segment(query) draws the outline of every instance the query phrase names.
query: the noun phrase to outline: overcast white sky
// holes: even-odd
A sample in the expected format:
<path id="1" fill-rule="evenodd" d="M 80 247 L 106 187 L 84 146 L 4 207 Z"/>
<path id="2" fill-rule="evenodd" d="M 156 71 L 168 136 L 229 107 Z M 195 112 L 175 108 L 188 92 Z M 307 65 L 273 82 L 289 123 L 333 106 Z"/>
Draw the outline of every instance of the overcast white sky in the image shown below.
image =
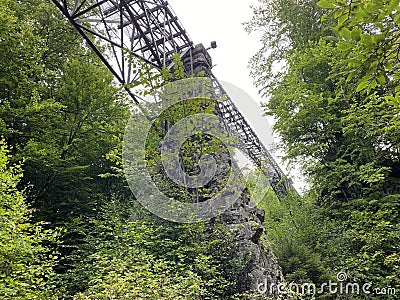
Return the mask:
<path id="1" fill-rule="evenodd" d="M 234 97 L 229 92 L 230 86 L 225 86 L 227 91 L 233 99 L 241 111 L 253 125 L 259 136 L 264 142 L 267 145 L 272 143 L 272 134 L 267 120 L 260 109 L 257 109 L 256 104 L 261 100 L 249 74 L 248 62 L 260 47 L 259 37 L 256 35 L 249 35 L 244 29 L 243 22 L 249 21 L 252 16 L 252 11 L 249 5 L 257 5 L 258 1 L 254 0 L 247 1 L 209 0 L 198 1 L 192 0 L 170 0 L 169 3 L 195 44 L 202 42 L 207 49 L 211 41 L 216 41 L 218 45 L 216 49 L 210 49 L 209 52 L 212 57 L 214 66 L 213 72 L 220 81 L 229 83 L 239 88 L 249 95 L 248 97 Z M 249 101 L 249 97 L 257 103 Z"/>
<path id="2" fill-rule="evenodd" d="M 252 16 L 252 12 L 251 5 L 258 6 L 258 0 L 239 1 L 219 0 L 169 0 L 170 5 L 177 15 L 182 24 L 195 44 L 199 43 L 203 43 L 206 48 L 210 45 L 211 41 L 217 41 L 218 48 L 209 50 L 215 65 L 213 72 L 220 81 L 227 82 L 239 88 L 249 95 L 256 103 L 249 101 L 248 97 L 237 99 L 230 94 L 240 110 L 251 123 L 259 137 L 269 149 L 273 140 L 272 133 L 267 118 L 262 115 L 262 111 L 253 105 L 267 100 L 260 97 L 257 90 L 252 83 L 252 79 L 249 75 L 250 71 L 248 67 L 248 63 L 250 59 L 258 50 L 261 46 L 258 34 L 248 34 L 244 29 L 243 23 L 249 21 Z M 289 175 L 294 179 L 296 187 L 299 191 L 304 184 L 298 176 L 298 172 L 294 171 Z M 228 93 L 238 94 L 236 89 L 236 91 L 226 87 Z M 279 156 L 279 151 L 271 153 Z M 283 168 L 287 172 L 286 168 L 280 163 Z"/>
<path id="3" fill-rule="evenodd" d="M 253 86 L 251 78 L 249 76 L 248 62 L 251 56 L 255 54 L 260 46 L 259 40 L 257 36 L 247 34 L 242 23 L 251 19 L 252 13 L 250 5 L 255 5 L 259 2 L 256 0 L 243 1 L 215 0 L 169 0 L 169 4 L 176 13 L 179 19 L 195 44 L 203 43 L 207 48 L 214 39 L 217 43 L 218 47 L 209 51 L 216 65 L 213 70 L 218 79 L 231 83 L 243 89 L 254 98 L 258 98 L 257 91 Z"/>

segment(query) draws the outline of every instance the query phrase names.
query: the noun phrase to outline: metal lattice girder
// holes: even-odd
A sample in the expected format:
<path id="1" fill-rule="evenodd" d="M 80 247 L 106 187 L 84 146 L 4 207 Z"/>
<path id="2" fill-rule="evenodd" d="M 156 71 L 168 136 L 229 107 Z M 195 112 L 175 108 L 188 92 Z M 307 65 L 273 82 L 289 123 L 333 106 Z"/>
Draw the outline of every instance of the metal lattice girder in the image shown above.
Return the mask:
<path id="1" fill-rule="evenodd" d="M 286 177 L 282 170 L 260 140 L 246 120 L 240 112 L 222 86 L 210 71 L 209 76 L 213 83 L 214 91 L 226 100 L 218 102 L 217 110 L 224 123 L 226 129 L 233 135 L 239 135 L 240 144 L 237 146 L 245 155 L 251 159 L 256 166 L 260 168 L 270 181 L 272 187 L 279 198 L 281 198 L 288 190 L 295 191 L 295 190 L 291 183 Z"/>
<path id="2" fill-rule="evenodd" d="M 193 44 L 177 17 L 169 7 L 167 2 L 162 0 L 150 1 L 120 0 L 52 0 L 85 39 L 112 72 L 119 82 L 125 85 L 134 82 L 137 74 L 133 72 L 131 65 L 128 60 L 131 55 L 138 57 L 149 64 L 159 69 L 164 65 L 168 66 L 171 62 L 173 53 L 185 53 L 190 50 Z M 131 92 L 131 96 L 138 102 L 138 97 Z M 102 47 L 108 48 L 105 54 Z"/>
<path id="3" fill-rule="evenodd" d="M 129 58 L 132 54 L 159 70 L 164 66 L 172 68 L 173 55 L 178 52 L 181 56 L 188 74 L 204 71 L 207 76 L 211 78 L 214 90 L 217 96 L 224 100 L 217 103 L 217 111 L 223 124 L 229 133 L 239 137 L 240 143 L 237 147 L 257 165 L 270 180 L 272 186 L 278 197 L 280 197 L 289 190 L 294 190 L 290 182 L 272 157 L 211 71 L 212 64 L 210 56 L 202 44 L 194 45 L 167 1 L 161 0 L 52 0 L 83 37 L 121 84 L 126 86 L 135 81 L 137 75 L 130 65 Z M 140 98 L 127 88 L 128 92 L 136 102 L 140 103 Z"/>

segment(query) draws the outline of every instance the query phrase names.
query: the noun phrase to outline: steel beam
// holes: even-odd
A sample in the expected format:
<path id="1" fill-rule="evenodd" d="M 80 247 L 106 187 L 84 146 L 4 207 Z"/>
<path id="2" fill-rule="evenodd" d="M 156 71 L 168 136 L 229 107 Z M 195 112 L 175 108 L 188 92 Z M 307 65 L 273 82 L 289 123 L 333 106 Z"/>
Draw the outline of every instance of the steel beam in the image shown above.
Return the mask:
<path id="1" fill-rule="evenodd" d="M 254 162 L 270 180 L 271 185 L 278 197 L 282 198 L 285 193 L 290 190 L 296 191 L 279 166 L 255 133 L 211 71 L 211 59 L 205 49 L 201 52 L 202 47 L 195 46 L 167 2 L 163 0 L 51 0 L 55 4 L 78 31 L 120 83 L 126 86 L 136 75 L 129 64 L 128 58 L 129 54 L 138 57 L 159 70 L 164 66 L 172 67 L 171 63 L 174 53 L 180 54 L 184 59 L 187 73 L 196 72 L 196 67 L 202 69 L 211 80 L 215 94 L 225 100 L 216 103 L 216 111 L 228 133 L 239 137 L 240 143 L 237 147 Z M 130 96 L 138 103 L 142 100 L 130 89 L 126 88 Z M 104 54 L 104 46 L 108 47 L 109 51 Z"/>

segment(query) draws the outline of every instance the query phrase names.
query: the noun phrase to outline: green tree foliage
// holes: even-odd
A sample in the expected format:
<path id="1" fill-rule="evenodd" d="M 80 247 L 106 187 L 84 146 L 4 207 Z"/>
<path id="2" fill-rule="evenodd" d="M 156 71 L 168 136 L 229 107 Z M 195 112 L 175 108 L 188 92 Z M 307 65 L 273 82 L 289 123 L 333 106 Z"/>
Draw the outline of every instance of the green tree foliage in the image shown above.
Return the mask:
<path id="1" fill-rule="evenodd" d="M 267 106 L 268 113 L 278 117 L 275 126 L 284 141 L 288 158 L 302 160 L 311 179 L 319 189 L 321 201 L 331 202 L 330 198 L 343 201 L 360 196 L 363 192 L 370 193 L 379 190 L 390 194 L 398 184 L 399 155 L 397 155 L 399 144 L 397 132 L 399 124 L 398 112 L 386 102 L 383 96 L 376 94 L 366 98 L 354 91 L 357 85 L 356 79 L 346 84 L 344 79 L 337 75 L 346 55 L 329 42 L 322 40 L 317 43 L 311 43 L 308 49 L 301 49 L 294 53 L 293 60 L 288 61 L 289 68 L 287 73 L 271 92 L 271 98 Z"/>
<path id="2" fill-rule="evenodd" d="M 304 37 L 295 30 L 289 32 L 296 37 L 291 40 L 291 49 L 280 48 L 279 43 L 272 46 L 271 53 L 283 50 L 286 63 L 284 72 L 274 79 L 262 77 L 269 74 L 256 73 L 256 80 L 266 92 L 270 99 L 265 106 L 266 112 L 276 118 L 274 129 L 280 134 L 288 159 L 301 162 L 305 173 L 310 182 L 312 192 L 301 201 L 306 208 L 309 204 L 318 217 L 312 222 L 306 222 L 297 229 L 290 224 L 290 218 L 282 218 L 277 225 L 294 229 L 300 236 L 307 232 L 318 232 L 312 239 L 293 238 L 301 244 L 289 257 L 297 260 L 303 248 L 317 252 L 322 261 L 334 272 L 346 270 L 353 279 L 373 282 L 377 286 L 396 286 L 398 274 L 399 216 L 398 210 L 400 189 L 399 124 L 400 108 L 392 103 L 397 87 L 395 74 L 398 63 L 390 54 L 397 44 L 390 36 L 396 32 L 392 18 L 395 12 L 379 1 L 380 6 L 369 1 L 352 1 L 350 6 L 336 1 L 319 1 L 320 8 L 313 3 L 308 3 L 319 12 L 314 14 L 315 18 L 304 17 L 308 12 L 305 6 L 303 13 L 277 18 L 283 24 L 288 17 L 292 19 L 288 24 L 309 21 L 311 29 L 316 27 L 327 8 L 337 8 L 336 13 L 325 15 L 325 29 L 317 32 L 315 36 L 307 36 L 300 45 L 295 41 Z M 316 273 L 320 270 L 318 264 L 307 270 L 309 266 L 297 269 L 283 263 L 290 278 L 297 276 L 302 269 L 307 269 L 303 278 L 309 278 L 312 268 Z M 254 15 L 259 18 L 275 19 L 277 13 L 287 6 L 286 1 L 273 1 L 274 12 L 271 16 Z M 300 218 L 306 213 L 295 203 L 288 202 L 286 208 L 292 211 L 296 218 Z M 274 63 L 275 57 L 269 56 L 268 61 L 258 60 L 258 70 L 263 70 Z M 392 64 L 391 71 L 385 73 L 386 79 L 381 79 L 382 70 L 379 66 L 384 60 Z M 268 35 L 276 34 L 273 40 L 277 41 L 291 35 L 275 30 Z M 276 245 L 287 245 L 286 237 L 277 235 L 272 238 L 277 240 Z M 371 49 L 363 40 L 376 39 L 372 46 L 378 55 L 373 56 Z M 354 5 L 355 18 L 349 17 L 345 10 Z M 283 259 L 289 259 L 284 250 L 276 246 Z M 364 11 L 368 8 L 370 12 L 364 16 L 357 9 Z M 276 223 L 272 222 L 273 233 L 277 234 Z M 353 68 L 349 68 L 349 63 L 354 63 Z M 379 27 L 378 22 L 386 23 Z M 291 3 L 296 9 L 299 5 Z M 372 9 L 370 5 L 379 6 Z M 331 36 L 336 32 L 338 37 Z"/>
<path id="3" fill-rule="evenodd" d="M 140 213 L 136 210 L 131 210 L 135 204 L 114 199 L 99 211 L 98 218 L 84 218 L 80 220 L 82 228 L 86 227 L 88 233 L 85 238 L 86 244 L 71 254 L 71 258 L 75 260 L 75 268 L 64 275 L 64 281 L 70 281 L 74 287 L 73 291 L 74 299 L 206 299 L 224 298 L 232 284 L 227 279 L 224 265 L 220 262 L 227 261 L 231 254 L 233 243 L 228 246 L 223 244 L 230 238 L 233 242 L 233 237 L 229 237 L 227 232 L 222 229 L 216 231 L 209 237 L 204 232 L 204 224 L 173 224 L 160 220 L 156 220 L 144 212 Z"/>
<path id="4" fill-rule="evenodd" d="M 5 143 L 2 139 L 0 142 L 0 298 L 5 299 L 49 299 L 51 291 L 50 279 L 54 276 L 53 269 L 57 259 L 51 246 L 56 242 L 58 232 L 50 230 L 45 230 L 42 224 L 32 222 L 33 209 L 26 202 L 23 193 L 18 190 L 17 186 L 22 176 L 21 165 L 10 165 L 9 161 L 10 155 Z"/>
<path id="5" fill-rule="evenodd" d="M 349 56 L 345 61 L 343 73 L 347 75 L 349 80 L 354 76 L 359 77 L 359 81 L 357 91 L 365 90 L 369 93 L 378 87 L 383 88 L 390 86 L 395 86 L 394 90 L 389 91 L 388 99 L 394 105 L 399 106 L 400 93 L 399 78 L 399 60 L 398 56 L 400 39 L 399 34 L 400 19 L 399 14 L 399 0 L 382 0 L 366 1 L 360 0 L 348 2 L 342 1 L 322 0 L 317 3 L 318 6 L 328 9 L 328 14 L 332 14 L 337 23 L 334 29 L 338 37 L 337 47 L 343 50 L 349 50 Z"/>
<path id="6" fill-rule="evenodd" d="M 1 133 L 13 148 L 13 159 L 17 161 L 23 158 L 25 162 L 25 174 L 22 184 L 29 187 L 27 191 L 28 198 L 43 214 L 42 218 L 55 224 L 76 215 L 90 211 L 96 203 L 94 196 L 99 193 L 110 193 L 110 180 L 101 180 L 98 176 L 110 166 L 104 157 L 117 143 L 123 130 L 123 124 L 127 117 L 127 111 L 122 104 L 118 89 L 114 87 L 112 75 L 106 70 L 89 50 L 77 40 L 76 33 L 62 21 L 62 17 L 48 1 L 30 0 L 22 3 L 2 1 L 5 13 L 6 30 L 2 30 L 0 47 L 5 55 L 0 58 L 1 70 L 1 93 L 0 97 Z"/>
<path id="7" fill-rule="evenodd" d="M 57 250 L 63 257 L 61 261 L 55 268 L 59 273 L 71 267 L 65 257 L 82 243 L 82 235 L 74 220 L 82 215 L 96 215 L 97 207 L 110 199 L 113 193 L 124 193 L 122 179 L 113 177 L 101 178 L 100 175 L 109 171 L 112 164 L 106 159 L 106 155 L 119 144 L 129 112 L 124 103 L 124 98 L 113 82 L 113 77 L 82 41 L 57 9 L 51 2 L 42 0 L 30 0 L 22 2 L 4 1 L 0 4 L 1 20 L 5 29 L 0 32 L 0 49 L 5 55 L 0 57 L 1 70 L 0 75 L 0 133 L 12 147 L 12 162 L 24 161 L 24 176 L 19 184 L 26 189 L 27 202 L 36 210 L 32 217 L 37 221 L 45 221 L 48 228 L 63 227 L 67 229 L 62 237 L 62 242 Z"/>
<path id="8" fill-rule="evenodd" d="M 252 8 L 254 16 L 250 22 L 246 23 L 246 30 L 249 32 L 261 32 L 261 37 L 262 47 L 250 61 L 251 73 L 255 80 L 255 84 L 264 94 L 268 93 L 268 86 L 279 79 L 281 73 L 280 69 L 287 59 L 289 59 L 289 55 L 293 50 L 307 47 L 309 41 L 318 41 L 321 35 L 329 35 L 331 31 L 328 24 L 320 21 L 324 13 L 322 10 L 315 6 L 316 1 L 311 1 L 303 0 L 297 1 L 283 0 L 279 1 L 271 0 L 260 0 L 260 5 Z"/>
<path id="9" fill-rule="evenodd" d="M 280 202 L 271 190 L 270 192 L 265 195 L 259 206 L 266 212 L 265 217 L 264 225 L 268 230 L 268 237 L 275 254 L 278 256 L 281 267 L 285 270 L 286 274 L 285 279 L 289 282 L 313 282 L 317 284 L 325 282 L 330 279 L 329 269 L 320 254 L 314 250 L 317 246 L 321 228 L 315 224 L 321 224 L 318 213 L 313 204 L 311 196 L 308 200 L 302 199 L 294 195 L 287 196 L 284 202 Z"/>

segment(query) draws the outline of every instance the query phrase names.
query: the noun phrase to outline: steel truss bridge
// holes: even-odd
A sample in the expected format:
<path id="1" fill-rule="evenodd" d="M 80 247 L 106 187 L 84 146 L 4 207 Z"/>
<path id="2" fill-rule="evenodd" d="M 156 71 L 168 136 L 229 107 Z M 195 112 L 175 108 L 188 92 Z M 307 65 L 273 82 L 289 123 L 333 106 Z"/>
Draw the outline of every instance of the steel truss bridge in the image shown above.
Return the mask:
<path id="1" fill-rule="evenodd" d="M 159 0 L 52 0 L 108 68 L 119 82 L 125 86 L 127 91 L 134 101 L 139 104 L 141 100 L 132 89 L 126 87 L 135 81 L 137 75 L 129 62 L 129 57 L 133 56 L 138 58 L 159 70 L 165 66 L 169 69 L 173 68 L 173 55 L 177 53 L 182 57 L 187 75 L 195 74 L 202 70 L 211 80 L 215 94 L 225 100 L 217 102 L 216 111 L 228 132 L 239 137 L 239 143 L 238 148 L 251 159 L 253 163 L 263 171 L 280 200 L 289 190 L 295 191 L 289 180 L 255 133 L 211 71 L 212 62 L 207 50 L 202 44 L 194 44 L 167 1 Z M 103 49 L 105 44 L 109 50 Z M 217 47 L 214 42 L 211 47 Z"/>

